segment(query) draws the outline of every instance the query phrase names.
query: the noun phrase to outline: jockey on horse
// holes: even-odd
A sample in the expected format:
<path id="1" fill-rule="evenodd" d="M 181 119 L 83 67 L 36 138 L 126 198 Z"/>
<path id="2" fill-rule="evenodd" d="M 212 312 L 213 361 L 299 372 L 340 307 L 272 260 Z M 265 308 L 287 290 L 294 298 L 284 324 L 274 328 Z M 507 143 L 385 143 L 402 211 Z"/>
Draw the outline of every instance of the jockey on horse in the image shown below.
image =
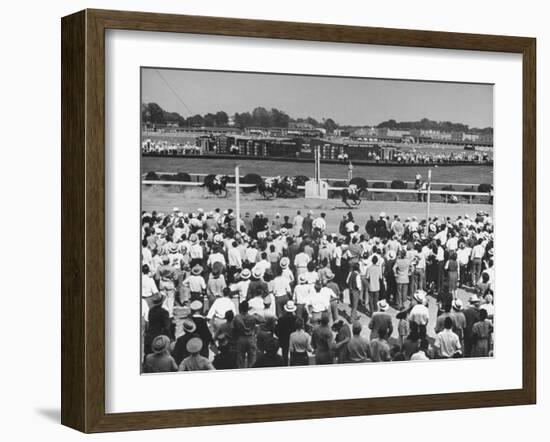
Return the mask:
<path id="1" fill-rule="evenodd" d="M 356 184 L 349 183 L 347 187 L 342 190 L 342 200 L 348 207 L 352 206 L 348 203 L 348 199 L 352 201 L 354 205 L 358 205 L 361 201 L 358 188 Z"/>

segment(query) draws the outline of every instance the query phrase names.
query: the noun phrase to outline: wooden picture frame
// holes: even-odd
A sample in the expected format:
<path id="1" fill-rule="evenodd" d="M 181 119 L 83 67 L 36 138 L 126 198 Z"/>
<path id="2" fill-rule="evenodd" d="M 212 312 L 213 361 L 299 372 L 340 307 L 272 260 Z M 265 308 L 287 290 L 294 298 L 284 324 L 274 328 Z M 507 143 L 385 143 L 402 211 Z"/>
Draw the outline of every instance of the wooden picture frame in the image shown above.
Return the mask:
<path id="1" fill-rule="evenodd" d="M 96 432 L 319 418 L 510 405 L 533 404 L 536 399 L 536 98 L 536 42 L 533 38 L 315 24 L 99 10 L 86 10 L 62 18 L 62 330 L 62 424 L 84 432 Z M 105 33 L 107 29 L 154 31 L 281 39 L 500 52 L 522 54 L 523 62 L 523 222 L 523 381 L 521 389 L 357 399 L 198 409 L 109 414 L 105 412 L 105 161 Z"/>

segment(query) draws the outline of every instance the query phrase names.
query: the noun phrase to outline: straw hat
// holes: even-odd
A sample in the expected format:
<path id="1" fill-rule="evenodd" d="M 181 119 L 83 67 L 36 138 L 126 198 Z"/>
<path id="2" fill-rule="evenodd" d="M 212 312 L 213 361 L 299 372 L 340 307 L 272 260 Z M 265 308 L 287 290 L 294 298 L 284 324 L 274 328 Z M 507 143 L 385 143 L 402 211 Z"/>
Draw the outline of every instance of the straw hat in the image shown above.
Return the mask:
<path id="1" fill-rule="evenodd" d="M 197 337 L 193 337 L 187 342 L 186 347 L 187 351 L 192 354 L 198 353 L 202 350 L 203 343 L 201 339 Z"/>
<path id="2" fill-rule="evenodd" d="M 196 326 L 195 322 L 190 319 L 185 319 L 184 321 L 183 319 L 182 326 L 183 328 L 186 333 L 192 333 L 196 330 Z"/>
<path id="3" fill-rule="evenodd" d="M 383 300 L 378 301 L 377 306 L 378 304 L 378 308 L 382 311 L 386 311 L 389 307 L 389 305 L 385 299 L 381 299 Z"/>
<path id="4" fill-rule="evenodd" d="M 257 279 L 263 278 L 262 277 L 264 273 L 261 268 L 258 267 L 254 267 L 252 271 L 252 277 L 253 277 Z"/>
<path id="5" fill-rule="evenodd" d="M 196 276 L 200 275 L 201 274 L 203 269 L 202 268 L 199 264 L 197 264 L 192 268 L 191 273 Z"/>
<path id="6" fill-rule="evenodd" d="M 280 261 L 280 266 L 282 269 L 286 269 L 289 266 L 290 262 L 289 258 L 287 257 L 283 257 Z"/>
<path id="7" fill-rule="evenodd" d="M 163 304 L 165 299 L 166 299 L 166 295 L 165 295 L 160 292 L 156 292 L 158 293 L 153 294 L 151 298 L 152 305 L 161 305 Z"/>
<path id="8" fill-rule="evenodd" d="M 194 300 L 190 305 L 189 307 L 190 307 L 192 311 L 199 311 L 202 309 L 203 305 L 203 303 L 202 302 L 198 300 Z"/>
<path id="9" fill-rule="evenodd" d="M 473 294 L 469 299 L 469 303 L 474 304 L 480 303 L 481 301 L 477 294 Z"/>
<path id="10" fill-rule="evenodd" d="M 418 302 L 422 304 L 425 302 L 426 298 L 426 292 L 422 290 L 417 290 L 414 294 L 414 299 Z"/>
<path id="11" fill-rule="evenodd" d="M 250 278 L 251 274 L 251 273 L 249 269 L 244 269 L 240 274 L 240 278 L 243 280 L 248 280 Z"/>
<path id="12" fill-rule="evenodd" d="M 288 312 L 295 312 L 297 308 L 293 300 L 288 300 L 284 307 L 284 310 Z"/>
<path id="13" fill-rule="evenodd" d="M 452 304 L 452 308 L 457 311 L 461 311 L 463 307 L 463 303 L 462 300 L 458 299 L 453 300 Z"/>
<path id="14" fill-rule="evenodd" d="M 155 337 L 152 342 L 151 347 L 154 353 L 161 353 L 168 350 L 170 344 L 170 340 L 167 336 L 163 335 L 158 335 L 160 336 Z"/>

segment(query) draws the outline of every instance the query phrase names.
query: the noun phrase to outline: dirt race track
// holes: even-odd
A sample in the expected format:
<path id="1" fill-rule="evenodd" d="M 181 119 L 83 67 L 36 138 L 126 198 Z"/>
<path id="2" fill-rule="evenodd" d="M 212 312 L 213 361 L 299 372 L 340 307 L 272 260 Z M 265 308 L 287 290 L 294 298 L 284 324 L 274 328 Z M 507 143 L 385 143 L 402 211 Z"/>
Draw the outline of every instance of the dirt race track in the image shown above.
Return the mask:
<path id="1" fill-rule="evenodd" d="M 241 193 L 241 209 L 242 215 L 249 211 L 253 216 L 256 211 L 263 211 L 271 220 L 277 212 L 282 216 L 287 215 L 292 219 L 299 208 L 303 211 L 313 210 L 315 216 L 322 212 L 327 214 L 327 231 L 337 232 L 342 215 L 351 210 L 360 226 L 364 227 L 369 215 L 373 215 L 376 219 L 381 211 L 385 211 L 389 216 L 398 215 L 403 219 L 408 216 L 416 216 L 420 219 L 426 217 L 426 204 L 407 201 L 362 201 L 359 206 L 350 209 L 338 199 L 318 200 L 302 198 L 275 199 L 267 200 L 256 193 L 248 194 Z M 194 212 L 199 208 L 209 211 L 219 208 L 223 210 L 229 208 L 235 209 L 235 193 L 230 189 L 227 198 L 213 196 L 206 190 L 202 188 L 185 188 L 158 186 L 143 186 L 142 188 L 142 210 L 149 211 L 155 210 L 165 213 L 171 211 L 176 207 L 185 212 Z M 472 216 L 481 210 L 487 211 L 492 215 L 492 205 L 480 204 L 461 204 L 431 203 L 430 216 L 449 216 L 453 218 L 467 214 Z"/>

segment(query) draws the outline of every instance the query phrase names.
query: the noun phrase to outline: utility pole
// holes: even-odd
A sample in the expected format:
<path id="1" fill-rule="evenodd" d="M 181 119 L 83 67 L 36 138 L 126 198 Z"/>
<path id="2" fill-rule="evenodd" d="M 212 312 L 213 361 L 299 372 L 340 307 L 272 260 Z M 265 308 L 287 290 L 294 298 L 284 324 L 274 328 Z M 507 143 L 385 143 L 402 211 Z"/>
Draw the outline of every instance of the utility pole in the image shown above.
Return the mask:
<path id="1" fill-rule="evenodd" d="M 428 236 L 429 230 L 429 225 L 430 209 L 430 205 L 431 177 L 431 169 L 429 169 L 428 174 L 427 196 L 426 200 L 427 204 L 426 209 L 426 236 Z"/>
<path id="2" fill-rule="evenodd" d="M 235 182 L 236 204 L 236 228 L 237 232 L 240 232 L 240 225 L 241 221 L 240 212 L 240 187 L 239 189 L 240 181 L 240 175 L 239 166 L 238 163 L 235 167 Z"/>

